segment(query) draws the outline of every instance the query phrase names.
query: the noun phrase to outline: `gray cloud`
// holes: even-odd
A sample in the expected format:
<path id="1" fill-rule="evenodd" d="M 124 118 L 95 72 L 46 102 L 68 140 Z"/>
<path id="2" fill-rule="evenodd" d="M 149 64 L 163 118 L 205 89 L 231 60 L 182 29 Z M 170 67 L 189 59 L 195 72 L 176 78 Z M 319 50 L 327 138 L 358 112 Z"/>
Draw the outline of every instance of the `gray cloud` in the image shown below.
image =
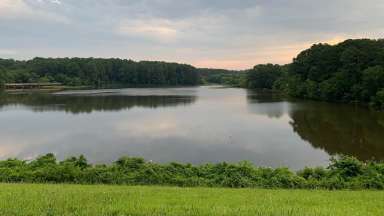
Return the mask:
<path id="1" fill-rule="evenodd" d="M 287 63 L 300 51 L 313 43 L 324 42 L 334 43 L 347 38 L 374 37 L 383 37 L 384 4 L 383 0 L 326 0 L 322 1 L 308 0 L 197 0 L 183 1 L 173 0 L 19 0 L 0 0 L 0 51 L 0 57 L 29 58 L 36 56 L 92 56 L 175 61 L 183 62 L 206 67 L 247 68 L 254 64 L 266 62 Z"/>

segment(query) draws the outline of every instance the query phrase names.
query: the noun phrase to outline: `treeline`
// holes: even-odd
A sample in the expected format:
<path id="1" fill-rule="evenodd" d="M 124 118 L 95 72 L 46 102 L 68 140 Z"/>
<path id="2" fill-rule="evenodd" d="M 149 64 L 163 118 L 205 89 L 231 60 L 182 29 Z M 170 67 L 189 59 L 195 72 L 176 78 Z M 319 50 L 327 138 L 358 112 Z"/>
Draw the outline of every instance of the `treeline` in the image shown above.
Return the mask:
<path id="1" fill-rule="evenodd" d="M 257 65 L 252 69 L 247 72 L 246 78 L 245 87 L 253 89 L 279 89 L 282 85 L 283 79 L 287 74 L 288 66 L 282 66 L 274 64 L 259 64 L 261 65 Z"/>
<path id="2" fill-rule="evenodd" d="M 53 154 L 48 154 L 31 161 L 26 161 L 15 159 L 0 161 L 0 182 L 15 183 L 63 183 L 86 184 L 116 184 L 139 185 L 160 185 L 190 187 L 226 187 L 241 188 L 245 187 L 270 188 L 295 188 L 318 189 L 384 189 L 384 163 L 368 162 L 362 162 L 352 157 L 341 157 L 337 159 L 332 159 L 328 168 L 306 168 L 295 173 L 286 168 L 276 168 L 278 169 L 256 167 L 247 162 L 243 162 L 235 164 L 224 163 L 214 164 L 208 164 L 196 166 L 189 164 L 181 164 L 177 163 L 161 164 L 146 161 L 140 158 L 123 157 L 109 165 L 90 165 L 84 156 L 70 158 L 59 162 Z"/>
<path id="3" fill-rule="evenodd" d="M 358 102 L 370 104 L 375 107 L 380 109 L 384 109 L 384 40 L 378 40 L 360 39 L 358 40 L 347 40 L 336 45 L 322 44 L 318 44 L 314 45 L 309 49 L 302 52 L 295 58 L 291 64 L 283 66 L 269 64 L 267 65 L 257 65 L 247 73 L 246 82 L 246 87 L 251 88 L 262 88 L 279 90 L 291 96 L 295 97 L 318 100 L 341 102 Z"/>
<path id="4" fill-rule="evenodd" d="M 207 84 L 218 84 L 237 87 L 241 87 L 244 86 L 245 78 L 245 71 L 237 71 L 233 70 L 217 69 L 203 68 L 199 68 L 198 70 L 202 80 L 202 83 Z"/>
<path id="5" fill-rule="evenodd" d="M 190 65 L 173 63 L 144 61 L 136 62 L 131 60 L 115 59 L 87 58 L 36 58 L 26 61 L 18 61 L 10 59 L 0 59 L 0 83 L 19 83 L 42 82 L 56 82 L 71 86 L 99 86 L 115 84 L 138 86 L 139 85 L 167 85 L 171 86 L 182 85 L 195 85 L 199 84 L 200 80 L 197 69 Z"/>

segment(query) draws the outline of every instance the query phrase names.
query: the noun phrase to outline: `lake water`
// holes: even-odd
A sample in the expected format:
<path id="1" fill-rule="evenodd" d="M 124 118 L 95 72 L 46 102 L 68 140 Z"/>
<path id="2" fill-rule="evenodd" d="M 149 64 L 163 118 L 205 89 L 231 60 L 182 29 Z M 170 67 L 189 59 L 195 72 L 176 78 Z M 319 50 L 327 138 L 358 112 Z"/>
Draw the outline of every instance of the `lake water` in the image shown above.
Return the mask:
<path id="1" fill-rule="evenodd" d="M 84 154 L 92 163 L 107 163 L 126 155 L 135 156 L 162 163 L 174 161 L 198 164 L 210 162 L 234 162 L 248 160 L 259 166 L 277 167 L 282 166 L 298 169 L 308 166 L 327 165 L 330 155 L 341 154 L 353 155 L 361 159 L 384 159 L 384 114 L 351 105 L 304 101 L 299 100 L 289 101 L 273 94 L 233 88 L 224 88 L 217 86 L 205 86 L 201 87 L 173 88 L 67 91 L 55 94 L 23 94 L 1 95 L 0 100 L 0 159 L 16 157 L 28 160 L 44 153 L 55 153 L 60 160 L 70 156 Z"/>

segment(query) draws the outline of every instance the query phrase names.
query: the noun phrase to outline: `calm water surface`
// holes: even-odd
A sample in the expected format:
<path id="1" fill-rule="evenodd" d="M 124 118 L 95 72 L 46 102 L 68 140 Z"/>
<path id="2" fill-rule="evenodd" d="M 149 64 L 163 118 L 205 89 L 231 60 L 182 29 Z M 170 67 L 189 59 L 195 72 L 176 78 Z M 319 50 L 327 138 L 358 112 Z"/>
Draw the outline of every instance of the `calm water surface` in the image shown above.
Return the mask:
<path id="1" fill-rule="evenodd" d="M 137 156 L 157 162 L 168 162 L 173 161 L 193 163 L 219 162 L 223 161 L 234 162 L 246 160 L 251 161 L 260 166 L 269 166 L 273 167 L 286 166 L 297 169 L 307 166 L 327 165 L 330 155 L 342 153 L 355 156 L 361 159 L 384 159 L 384 114 L 349 105 L 302 101 L 288 101 L 275 95 L 242 89 L 203 86 L 192 88 L 123 89 L 109 90 L 70 91 L 53 94 L 24 94 L 2 95 L 0 99 L 0 159 L 15 157 L 29 159 L 45 153 L 54 153 L 61 159 L 74 155 L 84 154 L 92 163 L 111 162 L 124 155 Z"/>

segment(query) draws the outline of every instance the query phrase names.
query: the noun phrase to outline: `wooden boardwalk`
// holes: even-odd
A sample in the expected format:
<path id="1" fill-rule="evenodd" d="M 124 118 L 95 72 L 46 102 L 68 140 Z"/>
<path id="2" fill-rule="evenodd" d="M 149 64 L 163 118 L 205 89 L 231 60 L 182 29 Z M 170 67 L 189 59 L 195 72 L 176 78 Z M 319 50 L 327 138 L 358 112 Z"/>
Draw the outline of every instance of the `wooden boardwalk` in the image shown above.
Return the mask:
<path id="1" fill-rule="evenodd" d="M 5 89 L 38 89 L 54 87 L 63 85 L 60 83 L 59 83 L 7 83 L 4 85 Z"/>

